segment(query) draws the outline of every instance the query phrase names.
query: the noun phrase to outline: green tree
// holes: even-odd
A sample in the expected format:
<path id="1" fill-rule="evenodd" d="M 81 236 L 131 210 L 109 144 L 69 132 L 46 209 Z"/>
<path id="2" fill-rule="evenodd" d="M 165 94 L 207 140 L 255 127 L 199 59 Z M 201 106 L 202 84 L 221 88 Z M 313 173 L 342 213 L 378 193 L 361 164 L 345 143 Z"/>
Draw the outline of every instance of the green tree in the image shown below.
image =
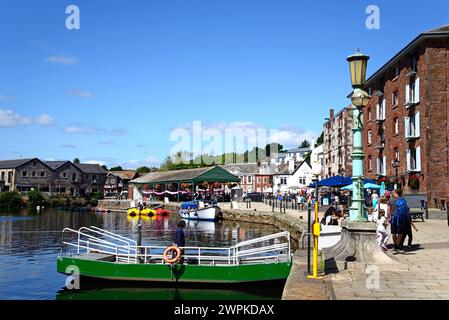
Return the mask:
<path id="1" fill-rule="evenodd" d="M 315 147 L 317 147 L 323 144 L 324 142 L 324 130 L 319 137 L 316 142 Z"/>
<path id="2" fill-rule="evenodd" d="M 147 173 L 151 172 L 151 168 L 150 168 L 146 166 L 141 166 L 143 167 L 140 167 L 136 169 L 137 173 L 141 174 L 146 173 Z"/>
<path id="3" fill-rule="evenodd" d="M 78 164 L 80 163 L 80 159 L 79 158 L 75 158 L 73 161 L 73 163 Z"/>
<path id="4" fill-rule="evenodd" d="M 106 165 L 102 165 L 101 167 L 106 171 L 108 171 L 108 169 Z"/>
<path id="5" fill-rule="evenodd" d="M 110 171 L 123 171 L 123 168 L 120 166 L 117 166 L 110 168 Z"/>
<path id="6" fill-rule="evenodd" d="M 265 153 L 267 157 L 271 156 L 271 151 L 273 150 L 274 153 L 279 153 L 284 151 L 284 146 L 278 143 L 270 143 L 272 144 L 267 144 L 265 148 Z"/>
<path id="7" fill-rule="evenodd" d="M 22 200 L 20 194 L 17 192 L 2 192 L 4 193 L 0 193 L 0 208 L 9 209 L 17 209 L 21 208 L 22 204 Z"/>
<path id="8" fill-rule="evenodd" d="M 34 207 L 43 205 L 45 201 L 44 197 L 40 191 L 34 190 L 32 190 L 27 193 L 27 194 L 29 201 L 29 205 L 34 208 Z"/>
<path id="9" fill-rule="evenodd" d="M 304 140 L 299 147 L 300 148 L 306 148 L 310 147 L 310 143 L 306 140 Z"/>

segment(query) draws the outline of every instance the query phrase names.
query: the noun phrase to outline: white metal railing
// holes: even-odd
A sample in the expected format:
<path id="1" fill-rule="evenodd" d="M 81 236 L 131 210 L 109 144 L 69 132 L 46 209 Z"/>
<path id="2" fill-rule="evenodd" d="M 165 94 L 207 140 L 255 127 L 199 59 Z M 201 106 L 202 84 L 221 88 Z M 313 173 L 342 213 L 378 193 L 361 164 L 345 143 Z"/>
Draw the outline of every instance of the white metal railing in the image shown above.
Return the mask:
<path id="1" fill-rule="evenodd" d="M 83 227 L 78 230 L 74 230 L 69 228 L 65 228 L 62 233 L 62 239 L 61 254 L 63 254 L 65 248 L 72 255 L 72 250 L 76 250 L 77 255 L 93 253 L 97 253 L 111 256 L 116 262 L 123 263 L 150 263 L 165 264 L 163 253 L 167 247 L 161 246 L 138 246 L 136 241 L 96 227 Z M 183 257 L 189 264 L 226 265 L 234 265 L 254 263 L 262 263 L 271 261 L 280 262 L 284 262 L 291 261 L 291 255 L 290 232 L 281 232 L 276 234 L 266 236 L 241 242 L 231 247 L 183 247 Z M 64 233 L 70 233 L 77 238 L 76 242 L 71 242 L 64 239 Z"/>

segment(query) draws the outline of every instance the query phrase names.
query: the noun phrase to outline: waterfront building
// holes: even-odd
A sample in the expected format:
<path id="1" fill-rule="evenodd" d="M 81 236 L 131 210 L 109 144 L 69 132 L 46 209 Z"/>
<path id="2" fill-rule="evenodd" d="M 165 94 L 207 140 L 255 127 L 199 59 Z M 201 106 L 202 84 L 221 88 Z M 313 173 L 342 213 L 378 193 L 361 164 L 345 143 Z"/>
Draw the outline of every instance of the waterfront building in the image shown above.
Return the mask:
<path id="1" fill-rule="evenodd" d="M 109 197 L 120 198 L 122 197 L 126 199 L 128 192 L 128 184 L 130 181 L 139 177 L 139 174 L 134 170 L 125 170 L 121 171 L 108 171 L 107 175 L 104 190 L 105 188 L 105 197 Z"/>
<path id="2" fill-rule="evenodd" d="M 271 159 L 271 163 L 275 165 L 276 166 L 280 166 L 288 164 L 291 160 L 292 160 L 298 164 L 304 160 L 306 155 L 311 152 L 311 148 L 294 148 L 274 155 Z"/>
<path id="3" fill-rule="evenodd" d="M 273 184 L 273 176 L 277 171 L 277 167 L 270 163 L 262 163 L 242 163 L 228 164 L 223 166 L 224 169 L 228 171 L 232 174 L 240 178 L 240 187 L 242 187 L 243 191 L 247 193 L 256 192 L 271 192 Z"/>
<path id="4" fill-rule="evenodd" d="M 29 158 L 31 159 L 0 160 L 0 192 L 12 191 L 25 192 L 32 190 L 36 190 L 51 194 L 64 194 L 70 196 L 83 196 L 95 192 L 103 192 L 106 175 L 106 171 L 97 164 L 75 164 L 69 161 L 42 161 L 37 158 Z"/>
<path id="5" fill-rule="evenodd" d="M 83 172 L 76 166 L 70 161 L 45 161 L 45 164 L 50 167 L 53 171 L 53 179 L 51 184 L 49 187 L 49 192 L 56 194 L 64 194 L 75 197 L 81 195 L 81 187 Z"/>
<path id="6" fill-rule="evenodd" d="M 419 194 L 427 197 L 430 206 L 437 206 L 448 200 L 449 188 L 449 155 L 448 151 L 449 131 L 449 99 L 448 95 L 449 83 L 449 25 L 420 34 L 401 50 L 367 80 L 365 90 L 373 97 L 364 112 L 363 146 L 365 155 L 365 177 L 370 178 L 377 178 L 379 182 L 384 181 L 392 188 L 395 184 L 405 194 Z M 398 178 L 396 181 L 396 169 Z"/>
<path id="7" fill-rule="evenodd" d="M 0 191 L 5 192 L 11 191 L 26 192 L 33 189 L 45 192 L 49 192 L 50 186 L 52 185 L 53 175 L 53 170 L 47 164 L 36 158 L 25 159 L 5 160 L 0 161 Z"/>
<path id="8" fill-rule="evenodd" d="M 302 188 L 312 183 L 313 174 L 311 166 L 306 161 L 302 161 L 297 167 L 292 170 L 287 167 L 278 171 L 273 177 L 273 193 L 279 193 L 277 192 L 284 193 L 291 192 L 293 193 Z"/>
<path id="9" fill-rule="evenodd" d="M 324 178 L 327 178 L 339 175 L 347 177 L 352 175 L 352 161 L 351 157 L 353 140 L 352 125 L 353 121 L 350 112 L 351 105 L 348 107 L 344 108 L 336 114 L 334 113 L 334 109 L 330 109 L 329 118 L 324 124 L 323 129 L 324 134 L 323 139 L 323 174 Z"/>

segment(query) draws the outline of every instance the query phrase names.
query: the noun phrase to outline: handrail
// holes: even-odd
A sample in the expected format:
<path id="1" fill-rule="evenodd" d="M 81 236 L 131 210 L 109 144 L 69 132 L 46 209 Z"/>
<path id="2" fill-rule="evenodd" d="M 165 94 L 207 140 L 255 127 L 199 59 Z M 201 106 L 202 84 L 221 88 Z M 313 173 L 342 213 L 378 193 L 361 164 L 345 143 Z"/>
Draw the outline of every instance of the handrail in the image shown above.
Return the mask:
<path id="1" fill-rule="evenodd" d="M 68 227 L 63 229 L 62 245 L 61 251 L 64 245 L 77 248 L 77 254 L 79 255 L 81 249 L 87 253 L 92 252 L 113 255 L 117 262 L 126 263 L 137 263 L 143 259 L 144 263 L 165 263 L 163 259 L 163 252 L 167 246 L 137 246 L 136 241 L 96 227 L 82 227 L 78 230 L 74 230 Z M 241 263 L 251 263 L 251 261 L 257 261 L 278 258 L 278 262 L 281 254 L 283 262 L 288 256 L 291 260 L 291 252 L 290 233 L 286 231 L 241 242 L 231 247 L 181 247 L 184 251 L 184 257 L 190 259 L 197 259 L 198 264 L 210 263 L 214 266 L 216 261 L 226 265 L 237 265 Z M 68 242 L 64 240 L 64 233 L 69 231 L 78 235 L 78 242 Z M 99 234 L 107 239 L 103 239 L 89 233 Z M 271 244 L 265 242 L 272 240 Z M 256 244 L 260 246 L 250 246 Z M 282 240 L 284 237 L 287 241 Z"/>

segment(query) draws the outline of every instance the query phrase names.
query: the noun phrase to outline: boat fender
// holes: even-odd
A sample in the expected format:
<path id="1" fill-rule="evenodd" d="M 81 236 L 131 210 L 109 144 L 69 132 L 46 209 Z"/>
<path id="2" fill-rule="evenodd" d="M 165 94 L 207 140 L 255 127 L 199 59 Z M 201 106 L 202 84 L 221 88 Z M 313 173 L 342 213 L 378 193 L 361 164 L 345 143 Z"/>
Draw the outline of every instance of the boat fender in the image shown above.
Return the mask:
<path id="1" fill-rule="evenodd" d="M 166 263 L 170 264 L 174 264 L 178 262 L 180 260 L 181 256 L 181 250 L 176 246 L 169 246 L 171 247 L 166 248 L 165 252 L 164 250 L 163 258 Z M 177 252 L 174 258 L 170 258 L 170 256 L 173 251 Z"/>

